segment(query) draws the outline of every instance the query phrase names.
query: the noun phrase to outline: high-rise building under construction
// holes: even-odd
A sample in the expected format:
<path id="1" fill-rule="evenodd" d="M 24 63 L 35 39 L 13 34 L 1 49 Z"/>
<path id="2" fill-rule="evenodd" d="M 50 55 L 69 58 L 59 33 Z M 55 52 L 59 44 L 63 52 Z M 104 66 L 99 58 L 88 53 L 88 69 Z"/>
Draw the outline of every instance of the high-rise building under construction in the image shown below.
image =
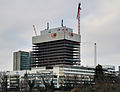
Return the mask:
<path id="1" fill-rule="evenodd" d="M 51 29 L 48 28 L 42 31 L 41 30 L 41 34 L 37 36 L 33 36 L 32 39 L 33 48 L 32 55 L 32 60 L 31 67 L 38 67 L 45 66 L 62 65 L 60 64 L 69 65 L 78 65 L 80 63 L 79 56 L 79 51 L 80 39 L 80 35 L 73 33 L 73 30 L 72 29 L 65 26 L 60 27 Z"/>

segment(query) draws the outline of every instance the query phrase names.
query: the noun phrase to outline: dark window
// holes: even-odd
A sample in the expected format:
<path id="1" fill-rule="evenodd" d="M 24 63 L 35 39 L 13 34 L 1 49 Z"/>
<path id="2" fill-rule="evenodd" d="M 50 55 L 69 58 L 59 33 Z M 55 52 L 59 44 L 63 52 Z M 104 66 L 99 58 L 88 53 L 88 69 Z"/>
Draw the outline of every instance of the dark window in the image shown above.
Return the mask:
<path id="1" fill-rule="evenodd" d="M 53 67 L 46 67 L 46 69 L 53 69 Z"/>

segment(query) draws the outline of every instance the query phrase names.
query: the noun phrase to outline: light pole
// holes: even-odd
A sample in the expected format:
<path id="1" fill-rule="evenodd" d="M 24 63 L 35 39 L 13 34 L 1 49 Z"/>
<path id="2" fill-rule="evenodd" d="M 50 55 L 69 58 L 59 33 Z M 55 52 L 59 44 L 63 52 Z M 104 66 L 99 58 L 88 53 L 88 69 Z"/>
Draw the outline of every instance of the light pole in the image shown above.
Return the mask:
<path id="1" fill-rule="evenodd" d="M 97 64 L 97 54 L 96 43 L 94 43 L 94 64 L 95 68 Z"/>

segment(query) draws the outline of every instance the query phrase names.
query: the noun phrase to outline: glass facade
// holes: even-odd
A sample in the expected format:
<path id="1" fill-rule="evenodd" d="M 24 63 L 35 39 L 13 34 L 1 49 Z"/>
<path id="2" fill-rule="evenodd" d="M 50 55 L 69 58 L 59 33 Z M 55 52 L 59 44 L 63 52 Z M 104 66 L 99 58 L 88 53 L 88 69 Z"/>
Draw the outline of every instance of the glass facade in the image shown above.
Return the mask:
<path id="1" fill-rule="evenodd" d="M 21 52 L 21 65 L 20 63 L 21 69 L 19 70 L 30 70 L 30 61 L 29 52 Z"/>
<path id="2" fill-rule="evenodd" d="M 119 70 L 120 73 L 120 66 L 118 66 Z"/>
<path id="3" fill-rule="evenodd" d="M 19 52 L 14 52 L 13 61 L 13 69 L 14 71 L 19 70 L 30 70 L 30 53 L 29 52 L 21 51 L 17 51 Z"/>

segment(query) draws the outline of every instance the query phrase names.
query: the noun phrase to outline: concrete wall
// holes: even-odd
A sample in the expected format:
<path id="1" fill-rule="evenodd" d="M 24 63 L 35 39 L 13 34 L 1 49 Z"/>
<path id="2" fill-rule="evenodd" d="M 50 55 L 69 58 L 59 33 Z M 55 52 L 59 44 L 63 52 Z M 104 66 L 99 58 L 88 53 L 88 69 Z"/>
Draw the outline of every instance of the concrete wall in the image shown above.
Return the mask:
<path id="1" fill-rule="evenodd" d="M 15 71 L 16 70 L 20 70 L 20 60 L 21 56 L 20 58 L 20 52 L 14 52 L 13 55 L 13 70 Z"/>
<path id="2" fill-rule="evenodd" d="M 49 29 L 48 30 L 46 29 L 42 31 L 41 30 L 41 35 L 44 35 L 50 33 L 63 32 L 64 31 L 73 32 L 73 29 L 69 28 L 65 26 L 61 27 Z"/>
<path id="3" fill-rule="evenodd" d="M 56 32 L 56 36 L 54 37 L 52 37 L 52 33 L 47 34 L 38 36 L 33 36 L 32 38 L 32 42 L 33 44 L 38 43 L 46 42 L 60 40 L 65 39 L 74 41 L 79 42 L 80 42 L 80 35 L 73 33 L 73 36 L 69 36 L 69 33 L 71 32 Z"/>

